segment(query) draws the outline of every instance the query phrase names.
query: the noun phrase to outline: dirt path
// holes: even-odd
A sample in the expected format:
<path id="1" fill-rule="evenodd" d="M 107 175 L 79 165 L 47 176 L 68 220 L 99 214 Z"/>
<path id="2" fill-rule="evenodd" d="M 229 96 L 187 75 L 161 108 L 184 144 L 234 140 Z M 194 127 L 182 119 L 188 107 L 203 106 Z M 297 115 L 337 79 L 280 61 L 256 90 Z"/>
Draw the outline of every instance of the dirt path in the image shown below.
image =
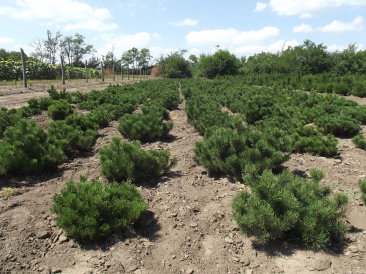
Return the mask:
<path id="1" fill-rule="evenodd" d="M 321 271 L 325 273 L 365 273 L 366 265 L 366 233 L 365 229 L 366 211 L 359 198 L 355 181 L 358 177 L 365 175 L 366 165 L 363 152 L 353 147 L 349 140 L 342 140 L 340 144 L 341 154 L 340 159 L 332 159 L 302 155 L 294 155 L 286 165 L 292 170 L 305 172 L 312 167 L 324 168 L 328 175 L 326 181 L 338 190 L 346 190 L 351 196 L 350 211 L 354 214 L 348 220 L 354 227 L 353 231 L 347 235 L 345 250 L 338 248 L 331 253 L 307 251 L 295 246 L 278 243 L 266 247 L 254 246 L 251 239 L 241 234 L 231 218 L 231 205 L 233 196 L 245 186 L 231 182 L 226 178 L 210 178 L 204 168 L 196 164 L 193 160 L 194 143 L 202 138 L 187 121 L 183 102 L 178 109 L 169 113 L 175 124 L 168 141 L 143 145 L 147 148 L 169 149 L 173 155 L 178 156 L 180 160 L 173 170 L 154 183 L 139 186 L 143 196 L 149 205 L 149 210 L 136 226 L 118 232 L 99 244 L 81 246 L 63 235 L 61 230 L 55 227 L 54 216 L 50 211 L 52 196 L 63 188 L 68 179 L 77 180 L 81 174 L 88 174 L 90 179 L 103 179 L 99 171 L 99 162 L 97 150 L 110 142 L 113 136 L 120 136 L 117 130 L 118 123 L 114 122 L 108 127 L 100 131 L 100 136 L 94 150 L 62 165 L 59 170 L 38 176 L 32 176 L 3 178 L 9 185 L 21 187 L 21 195 L 0 199 L 0 273 L 47 273 L 51 272 L 76 273 L 202 273 L 306 273 Z"/>

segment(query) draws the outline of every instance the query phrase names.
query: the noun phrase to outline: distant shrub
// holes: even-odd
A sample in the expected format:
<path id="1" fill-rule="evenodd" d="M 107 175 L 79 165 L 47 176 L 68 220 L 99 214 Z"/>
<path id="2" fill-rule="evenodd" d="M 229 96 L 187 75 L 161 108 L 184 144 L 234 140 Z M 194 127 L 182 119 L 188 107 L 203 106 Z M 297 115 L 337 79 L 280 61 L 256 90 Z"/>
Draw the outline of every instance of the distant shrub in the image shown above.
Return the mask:
<path id="1" fill-rule="evenodd" d="M 366 150 L 366 139 L 364 135 L 363 134 L 359 134 L 355 136 L 352 140 L 352 141 L 355 145 L 357 147 L 361 149 Z"/>
<path id="2" fill-rule="evenodd" d="M 215 126 L 235 129 L 242 130 L 243 128 L 243 120 L 240 116 L 234 117 L 230 117 L 228 113 L 221 110 L 221 106 L 216 102 L 205 96 L 192 96 L 186 103 L 186 110 L 188 121 L 193 124 L 194 127 L 199 133 L 204 134 L 210 128 Z"/>
<path id="3" fill-rule="evenodd" d="M 358 133 L 361 129 L 360 122 L 357 120 L 353 118 L 347 116 L 334 114 L 329 114 L 331 115 L 326 115 L 319 118 L 318 118 L 316 122 L 319 127 L 323 129 L 325 133 L 330 133 L 338 137 L 348 137 L 353 136 Z"/>
<path id="4" fill-rule="evenodd" d="M 334 92 L 338 94 L 345 95 L 346 95 L 350 94 L 351 90 L 348 85 L 344 82 L 339 82 L 341 83 L 336 83 L 334 86 Z"/>
<path id="5" fill-rule="evenodd" d="M 22 119 L 15 126 L 9 127 L 5 130 L 4 137 L 0 142 L 0 174 L 11 173 L 19 173 L 28 174 L 37 173 L 49 168 L 55 167 L 59 164 L 63 162 L 66 158 L 60 146 L 52 143 L 49 136 L 42 127 L 36 126 L 35 122 L 30 120 Z"/>
<path id="6" fill-rule="evenodd" d="M 150 113 L 127 114 L 121 117 L 119 121 L 118 131 L 125 137 L 131 140 L 149 141 L 153 141 L 165 136 L 166 136 L 173 127 L 173 122 L 165 122 L 160 114 L 155 112 L 148 112 Z"/>
<path id="7" fill-rule="evenodd" d="M 93 121 L 99 125 L 99 128 L 103 128 L 107 126 L 108 126 L 109 122 L 112 121 L 113 117 L 113 113 L 112 113 L 106 108 L 102 106 L 93 110 L 89 115 Z"/>
<path id="8" fill-rule="evenodd" d="M 135 221 L 147 207 L 147 206 L 136 187 L 129 182 L 121 184 L 115 183 L 107 184 L 103 184 L 98 181 L 87 182 L 86 180 L 82 180 L 77 184 L 72 181 L 68 181 L 66 188 L 62 190 L 60 194 L 53 196 L 53 202 L 52 211 L 57 214 L 56 221 L 57 226 L 65 230 L 67 235 L 75 238 L 79 240 L 92 240 L 104 237 L 111 233 L 116 229 L 125 227 Z"/>
<path id="9" fill-rule="evenodd" d="M 61 120 L 65 119 L 68 115 L 72 114 L 73 112 L 71 105 L 65 100 L 64 99 L 60 99 L 53 102 L 48 108 L 48 115 L 51 119 L 56 120 Z"/>
<path id="10" fill-rule="evenodd" d="M 362 179 L 358 182 L 360 189 L 361 193 L 361 197 L 364 203 L 366 204 L 366 179 Z"/>
<path id="11" fill-rule="evenodd" d="M 28 107 L 32 114 L 33 115 L 41 113 L 41 110 L 39 102 L 37 99 L 31 98 L 33 99 L 28 100 Z"/>
<path id="12" fill-rule="evenodd" d="M 181 100 L 179 95 L 178 88 L 174 90 L 169 90 L 159 93 L 159 96 L 158 101 L 160 101 L 163 107 L 164 107 L 169 110 L 172 110 L 177 108 Z"/>
<path id="13" fill-rule="evenodd" d="M 357 82 L 352 89 L 351 94 L 355 96 L 362 97 L 366 97 L 366 81 L 361 81 L 363 82 L 359 81 L 361 82 Z"/>
<path id="14" fill-rule="evenodd" d="M 50 89 L 48 89 L 48 93 L 51 98 L 51 99 L 56 100 L 63 99 L 67 99 L 69 98 L 69 94 L 67 93 L 65 89 L 63 89 L 63 90 L 59 92 L 55 89 L 53 85 L 52 85 Z"/>
<path id="15" fill-rule="evenodd" d="M 52 105 L 53 101 L 53 99 L 49 98 L 43 98 L 39 99 L 39 106 L 41 110 L 48 110 L 48 107 Z"/>
<path id="16" fill-rule="evenodd" d="M 138 143 L 132 143 L 124 142 L 123 144 L 119 138 L 113 138 L 112 144 L 106 147 L 100 149 L 101 169 L 105 177 L 110 181 L 118 181 L 131 180 L 135 182 L 148 179 L 159 176 L 162 173 L 167 171 L 176 163 L 177 159 L 170 157 L 170 152 L 165 150 L 143 150 Z"/>
<path id="17" fill-rule="evenodd" d="M 270 171 L 266 169 L 260 177 L 256 176 L 249 176 L 245 177 L 245 182 L 251 186 L 251 194 L 244 192 L 239 193 L 235 198 L 233 204 L 233 217 L 243 232 L 249 236 L 254 236 L 258 242 L 264 244 L 272 240 L 283 239 L 298 241 L 308 247 L 315 249 L 324 248 L 330 245 L 332 241 L 343 236 L 347 228 L 342 220 L 345 212 L 343 206 L 347 201 L 347 197 L 342 194 L 338 194 L 331 198 L 328 197 L 330 190 L 320 185 L 319 180 L 324 176 L 316 171 L 312 173 L 313 177 L 310 179 L 303 179 L 294 175 L 288 171 L 275 175 Z"/>

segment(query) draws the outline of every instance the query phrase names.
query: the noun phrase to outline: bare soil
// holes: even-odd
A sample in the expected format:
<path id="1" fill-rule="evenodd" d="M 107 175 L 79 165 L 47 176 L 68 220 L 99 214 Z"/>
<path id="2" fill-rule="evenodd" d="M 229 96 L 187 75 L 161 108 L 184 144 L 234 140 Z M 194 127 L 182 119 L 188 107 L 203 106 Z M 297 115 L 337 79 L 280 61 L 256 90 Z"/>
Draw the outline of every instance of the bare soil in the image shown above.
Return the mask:
<path id="1" fill-rule="evenodd" d="M 143 145 L 147 148 L 168 149 L 179 158 L 179 162 L 171 171 L 155 181 L 147 182 L 139 187 L 143 196 L 149 205 L 149 209 L 135 225 L 115 233 L 102 242 L 84 245 L 67 238 L 61 230 L 55 226 L 54 215 L 50 211 L 53 195 L 61 191 L 69 179 L 78 180 L 80 175 L 85 174 L 91 179 L 105 180 L 101 175 L 98 154 L 100 148 L 110 143 L 113 136 L 121 136 L 117 130 L 118 122 L 112 122 L 109 127 L 100 130 L 100 135 L 92 152 L 82 154 L 62 165 L 56 170 L 32 176 L 0 177 L 0 185 L 20 188 L 20 195 L 0 198 L 0 273 L 121 273 L 310 273 L 314 272 L 333 273 L 366 273 L 366 206 L 361 202 L 357 183 L 358 179 L 366 177 L 366 151 L 355 148 L 350 139 L 340 139 L 339 148 L 341 152 L 339 158 L 316 157 L 306 154 L 294 154 L 284 166 L 301 176 L 306 176 L 309 169 L 314 167 L 322 169 L 327 173 L 324 183 L 331 186 L 333 190 L 346 192 L 350 198 L 347 221 L 350 229 L 344 240 L 326 251 L 317 252 L 306 250 L 294 244 L 278 242 L 265 246 L 256 245 L 252 239 L 241 234 L 231 216 L 231 205 L 233 197 L 246 186 L 224 177 L 218 178 L 209 177 L 206 171 L 193 160 L 194 143 L 202 138 L 187 121 L 183 101 L 178 109 L 171 111 L 170 115 L 175 125 L 170 136 L 166 140 Z M 48 94 L 43 90 L 21 94 L 11 94 L 0 96 L 0 106 L 6 105 L 12 107 L 21 105 L 23 94 L 30 98 Z M 48 124 L 45 115 L 33 118 L 40 124 Z"/>

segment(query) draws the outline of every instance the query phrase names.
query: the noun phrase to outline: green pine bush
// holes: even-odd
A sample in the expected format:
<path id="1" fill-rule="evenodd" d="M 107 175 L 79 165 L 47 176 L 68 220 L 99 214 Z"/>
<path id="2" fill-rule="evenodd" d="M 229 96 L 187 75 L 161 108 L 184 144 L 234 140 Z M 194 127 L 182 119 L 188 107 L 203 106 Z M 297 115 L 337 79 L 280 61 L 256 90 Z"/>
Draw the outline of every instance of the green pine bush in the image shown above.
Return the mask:
<path id="1" fill-rule="evenodd" d="M 338 141 L 334 136 L 329 134 L 325 137 L 315 126 L 304 126 L 297 129 L 291 136 L 292 143 L 293 147 L 293 152 L 304 153 L 308 153 L 321 156 L 330 157 L 335 156 L 339 154 L 337 147 Z"/>
<path id="2" fill-rule="evenodd" d="M 13 112 L 4 108 L 0 108 L 0 138 L 2 138 L 7 127 L 8 128 L 10 126 L 14 126 L 19 120 L 21 118 L 19 114 L 17 112 Z"/>
<path id="3" fill-rule="evenodd" d="M 173 127 L 173 122 L 166 122 L 162 119 L 165 118 L 157 112 L 149 112 L 147 113 L 127 114 L 121 117 L 119 121 L 118 131 L 126 138 L 133 140 L 139 140 L 144 142 L 153 141 L 166 136 Z"/>
<path id="4" fill-rule="evenodd" d="M 334 135 L 338 137 L 351 137 L 358 133 L 361 129 L 360 122 L 357 120 L 351 117 L 343 115 L 331 114 L 327 115 L 317 118 L 316 122 L 319 127 L 323 129 L 324 133 L 329 133 Z"/>
<path id="5" fill-rule="evenodd" d="M 97 138 L 98 132 L 97 133 L 98 126 L 93 119 L 93 117 L 86 115 L 72 114 L 64 120 L 60 121 L 54 121 L 50 123 L 48 130 L 49 135 L 52 136 L 53 143 L 59 144 L 65 152 L 69 152 L 73 150 L 84 151 L 88 151 L 92 148 L 95 143 Z"/>
<path id="6" fill-rule="evenodd" d="M 22 119 L 14 126 L 8 127 L 5 131 L 3 140 L 0 141 L 0 174 L 13 173 L 31 174 L 40 172 L 48 168 L 52 168 L 63 162 L 66 158 L 60 146 L 51 142 L 50 137 L 44 130 L 42 127 L 36 126 L 35 122 L 30 120 Z"/>
<path id="7" fill-rule="evenodd" d="M 254 236 L 258 242 L 263 244 L 273 240 L 284 239 L 297 241 L 308 247 L 315 249 L 325 248 L 331 244 L 333 240 L 338 239 L 343 236 L 347 228 L 342 219 L 345 214 L 344 205 L 347 201 L 347 197 L 342 194 L 338 194 L 331 198 L 329 196 L 330 190 L 319 184 L 319 180 L 325 175 L 317 171 L 312 172 L 313 177 L 309 179 L 304 179 L 294 175 L 288 171 L 275 176 L 270 170 L 265 170 L 261 176 L 245 176 L 244 181 L 251 186 L 251 193 L 245 192 L 240 192 L 235 198 L 233 202 L 233 217 L 242 231 L 249 236 Z"/>
<path id="8" fill-rule="evenodd" d="M 55 100 L 52 105 L 51 104 L 48 108 L 48 115 L 51 119 L 56 120 L 61 120 L 65 119 L 68 115 L 72 114 L 73 112 L 71 105 L 65 100 L 63 99 L 59 99 L 61 100 Z"/>
<path id="9" fill-rule="evenodd" d="M 42 99 L 38 99 L 40 100 L 38 101 L 40 109 L 45 111 L 49 109 L 47 108 L 52 105 L 54 100 L 50 98 L 40 98 Z"/>
<path id="10" fill-rule="evenodd" d="M 153 178 L 158 176 L 164 172 L 166 172 L 175 164 L 177 160 L 174 156 L 172 159 L 168 150 L 143 150 L 138 142 L 131 143 L 125 142 L 122 143 L 120 139 L 116 137 L 113 140 L 112 144 L 106 147 L 100 149 L 101 170 L 104 176 L 110 181 L 120 181 L 131 180 L 135 182 Z"/>
<path id="11" fill-rule="evenodd" d="M 41 113 L 41 110 L 39 102 L 37 99 L 31 98 L 33 99 L 28 100 L 28 106 L 29 110 L 32 112 L 32 116 L 33 115 Z"/>
<path id="12" fill-rule="evenodd" d="M 366 97 L 366 81 L 360 81 L 356 83 L 352 89 L 351 94 L 355 96 L 362 97 Z"/>
<path id="13" fill-rule="evenodd" d="M 352 141 L 355 145 L 357 147 L 361 149 L 366 150 L 366 139 L 364 135 L 363 134 L 360 134 L 356 135 L 353 139 L 352 137 Z"/>
<path id="14" fill-rule="evenodd" d="M 248 129 L 243 133 L 239 133 L 234 130 L 226 128 L 217 128 L 213 127 L 208 130 L 204 138 L 200 141 L 196 143 L 194 153 L 195 151 L 194 160 L 206 167 L 210 174 L 214 175 L 225 174 L 232 176 L 238 180 L 242 180 L 242 173 L 261 173 L 263 170 L 275 168 L 288 159 L 288 156 L 283 153 L 280 148 L 276 147 L 278 139 L 272 137 L 270 133 L 263 132 L 252 129 Z"/>
<path id="15" fill-rule="evenodd" d="M 338 94 L 345 95 L 349 95 L 351 92 L 351 90 L 348 85 L 344 82 L 339 82 L 334 85 L 334 87 L 333 91 Z"/>
<path id="16" fill-rule="evenodd" d="M 59 92 L 55 89 L 53 85 L 52 85 L 50 89 L 47 90 L 48 93 L 51 98 L 51 99 L 56 100 L 63 99 L 67 99 L 69 98 L 69 94 L 67 93 L 65 89 L 63 89 L 63 90 Z"/>
<path id="17" fill-rule="evenodd" d="M 62 190 L 60 194 L 53 196 L 53 202 L 52 211 L 57 214 L 56 221 L 57 226 L 65 230 L 67 235 L 81 241 L 92 240 L 102 238 L 110 234 L 117 229 L 126 227 L 134 221 L 138 219 L 142 212 L 148 207 L 135 186 L 128 182 L 121 184 L 116 183 L 104 184 L 98 181 L 89 182 L 81 178 L 81 183 L 76 183 L 68 180 L 66 188 Z"/>
<path id="18" fill-rule="evenodd" d="M 358 182 L 360 189 L 361 193 L 361 197 L 364 203 L 366 204 L 366 179 L 362 179 Z"/>

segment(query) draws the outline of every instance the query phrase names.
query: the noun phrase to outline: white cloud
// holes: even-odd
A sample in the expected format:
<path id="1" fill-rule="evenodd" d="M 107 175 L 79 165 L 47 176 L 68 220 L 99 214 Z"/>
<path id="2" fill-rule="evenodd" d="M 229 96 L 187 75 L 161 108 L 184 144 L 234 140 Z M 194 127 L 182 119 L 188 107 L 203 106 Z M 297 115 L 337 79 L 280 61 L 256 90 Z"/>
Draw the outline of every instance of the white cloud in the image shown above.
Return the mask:
<path id="1" fill-rule="evenodd" d="M 300 0 L 270 0 L 269 5 L 273 11 L 280 15 L 298 15 L 311 14 L 334 8 L 338 8 L 344 6 L 366 6 L 366 0 L 306 0 L 308 1 Z"/>
<path id="2" fill-rule="evenodd" d="M 299 18 L 304 19 L 309 19 L 314 18 L 314 15 L 310 13 L 304 13 L 300 15 Z"/>
<path id="3" fill-rule="evenodd" d="M 312 26 L 306 24 L 302 24 L 298 26 L 296 26 L 293 28 L 293 32 L 297 33 L 299 32 L 303 32 L 307 33 L 315 31 L 314 30 Z"/>
<path id="4" fill-rule="evenodd" d="M 264 41 L 277 36 L 279 33 L 279 29 L 275 27 L 265 27 L 261 29 L 254 31 L 239 31 L 233 28 L 223 29 L 206 30 L 189 32 L 186 36 L 186 40 L 189 45 L 197 46 L 208 45 L 219 45 L 223 46 L 234 45 L 246 45 L 251 43 L 256 42 Z"/>
<path id="5" fill-rule="evenodd" d="M 102 21 L 94 20 L 87 20 L 89 21 L 84 21 L 84 22 L 67 24 L 62 28 L 65 30 L 86 30 L 105 31 L 112 30 L 117 28 L 118 27 L 117 24 L 113 23 L 106 23 Z"/>
<path id="6" fill-rule="evenodd" d="M 3 44 L 9 44 L 14 42 L 14 39 L 9 37 L 0 37 L 0 45 Z"/>
<path id="7" fill-rule="evenodd" d="M 256 5 L 256 7 L 254 11 L 257 12 L 263 11 L 263 10 L 267 8 L 267 4 L 263 2 L 257 2 Z"/>
<path id="8" fill-rule="evenodd" d="M 333 52 L 338 51 L 342 51 L 348 48 L 350 46 L 348 45 L 341 45 L 334 44 L 330 45 L 327 45 L 327 50 Z M 356 44 L 356 49 L 357 51 L 362 50 L 363 50 L 363 44 Z"/>
<path id="9" fill-rule="evenodd" d="M 189 18 L 185 18 L 184 20 L 175 22 L 170 22 L 169 24 L 179 27 L 186 26 L 196 26 L 199 22 L 200 21 Z"/>
<path id="10" fill-rule="evenodd" d="M 338 32 L 336 33 L 345 32 L 351 32 L 362 31 L 363 29 L 363 19 L 360 15 L 353 20 L 354 21 L 348 22 L 340 22 L 342 21 L 335 20 L 329 24 L 321 28 L 320 29 L 321 32 Z"/>
<path id="11" fill-rule="evenodd" d="M 285 50 L 289 47 L 294 47 L 300 44 L 297 40 L 286 41 L 284 40 L 279 40 L 275 42 L 266 46 L 256 45 L 249 45 L 241 47 L 234 49 L 234 53 L 238 55 L 249 55 L 257 53 L 265 52 L 269 52 L 274 53 L 284 50 Z"/>
<path id="12" fill-rule="evenodd" d="M 354 21 L 348 22 L 343 22 L 336 20 L 332 21 L 331 23 L 326 25 L 322 27 L 315 28 L 309 25 L 305 24 L 300 25 L 293 28 L 293 32 L 302 32 L 306 33 L 313 32 L 332 32 L 336 33 L 349 32 L 353 32 L 362 31 L 363 29 L 363 19 L 360 15 L 353 20 Z"/>
<path id="13" fill-rule="evenodd" d="M 108 30 L 116 28 L 116 24 L 104 22 L 112 17 L 110 11 L 106 8 L 102 8 L 94 7 L 86 3 L 76 0 L 59 0 L 55 1 L 51 0 L 18 0 L 14 1 L 15 5 L 14 7 L 6 6 L 0 6 L 0 15 L 9 17 L 16 20 L 29 20 L 38 19 L 49 20 L 53 22 L 63 23 L 67 23 L 68 28 L 72 29 L 76 29 L 77 26 L 83 29 L 102 31 Z"/>

